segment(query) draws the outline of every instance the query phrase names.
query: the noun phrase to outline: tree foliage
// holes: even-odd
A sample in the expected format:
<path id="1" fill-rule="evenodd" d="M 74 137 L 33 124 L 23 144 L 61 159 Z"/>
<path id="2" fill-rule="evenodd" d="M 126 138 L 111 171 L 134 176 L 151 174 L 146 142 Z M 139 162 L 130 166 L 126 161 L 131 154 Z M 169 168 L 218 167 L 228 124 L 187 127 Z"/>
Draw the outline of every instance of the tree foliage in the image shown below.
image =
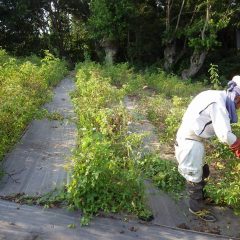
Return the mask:
<path id="1" fill-rule="evenodd" d="M 114 40 L 114 41 L 123 39 L 127 35 L 128 21 L 128 17 L 133 10 L 133 5 L 127 0 L 122 0 L 114 2 L 110 0 L 92 0 L 90 6 L 90 10 L 91 14 L 89 19 L 89 23 L 92 31 L 91 32 L 93 37 L 100 40 L 106 38 L 110 40 Z"/>
<path id="2" fill-rule="evenodd" d="M 40 48 L 38 38 L 39 40 L 39 32 L 42 26 L 41 21 L 43 15 L 43 11 L 42 7 L 44 4 L 44 0 L 34 0 L 36 1 L 22 0 L 16 1 L 12 0 L 0 1 L 0 37 L 0 42 L 2 47 L 15 53 L 24 55 L 37 50 Z"/>
<path id="3" fill-rule="evenodd" d="M 166 69 L 180 74 L 183 70 L 190 69 L 195 61 L 200 65 L 204 63 L 209 54 L 219 49 L 224 45 L 226 51 L 236 46 L 235 32 L 240 26 L 239 20 L 240 8 L 239 2 L 235 0 L 225 0 L 221 1 L 213 0 L 196 1 L 190 0 L 141 0 L 137 1 L 127 0 L 112 1 L 108 0 L 33 0 L 6 0 L 0 2 L 0 46 L 17 55 L 27 55 L 31 53 L 41 54 L 42 49 L 47 49 L 59 56 L 69 59 L 73 62 L 82 60 L 86 57 L 102 61 L 104 53 L 101 43 L 107 40 L 118 44 L 118 60 L 150 64 L 157 62 Z M 231 37 L 227 36 L 231 32 Z"/>

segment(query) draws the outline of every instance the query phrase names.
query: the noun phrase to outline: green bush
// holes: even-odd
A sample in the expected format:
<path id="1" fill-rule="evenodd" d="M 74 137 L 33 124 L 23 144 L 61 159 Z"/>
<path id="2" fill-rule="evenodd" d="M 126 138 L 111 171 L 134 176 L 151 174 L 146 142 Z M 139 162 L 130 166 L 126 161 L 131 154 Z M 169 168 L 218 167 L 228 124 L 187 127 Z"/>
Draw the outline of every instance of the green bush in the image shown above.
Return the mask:
<path id="1" fill-rule="evenodd" d="M 187 81 L 184 81 L 175 75 L 167 74 L 161 69 L 159 69 L 157 73 L 146 72 L 144 75 L 146 85 L 154 89 L 155 89 L 158 94 L 163 94 L 165 97 L 170 98 L 174 96 L 182 97 L 182 98 L 196 95 L 198 93 L 204 89 L 206 89 L 206 85 L 205 87 L 201 82 L 193 84 Z"/>
<path id="2" fill-rule="evenodd" d="M 5 154 L 18 139 L 30 121 L 31 121 L 41 105 L 51 98 L 49 88 L 53 81 L 55 83 L 61 79 L 66 72 L 65 64 L 58 59 L 53 58 L 49 60 L 45 58 L 42 64 L 38 66 L 28 61 L 19 60 L 11 57 L 3 50 L 0 50 L 0 136 L 1 134 L 0 143 L 0 159 L 2 159 Z"/>
<path id="3" fill-rule="evenodd" d="M 162 141 L 171 142 L 175 141 L 177 131 L 180 126 L 184 112 L 186 111 L 187 106 L 191 99 L 192 98 L 182 98 L 174 96 L 172 100 L 172 104 L 173 106 L 170 110 L 169 108 L 167 116 L 165 119 L 164 123 L 165 127 L 163 131 L 164 133 Z"/>
<path id="4" fill-rule="evenodd" d="M 145 88 L 149 88 L 153 89 L 156 93 L 166 97 L 170 98 L 174 96 L 184 97 L 188 97 L 192 95 L 195 95 L 202 90 L 208 88 L 202 83 L 197 83 L 193 84 L 187 81 L 183 81 L 178 77 L 174 75 L 165 73 L 162 69 L 157 69 L 151 70 L 147 69 L 144 71 L 137 71 L 133 68 L 127 63 L 123 63 L 105 67 L 103 66 L 104 70 L 102 73 L 104 78 L 107 78 L 115 86 L 124 88 L 128 94 L 142 94 Z M 96 67 L 101 68 L 101 66 L 96 64 L 94 65 L 89 61 L 89 67 Z M 82 74 L 89 74 L 87 69 L 86 73 L 80 73 Z"/>
<path id="5" fill-rule="evenodd" d="M 90 62 L 79 64 L 79 70 L 77 74 L 77 89 L 74 95 L 74 102 L 78 117 L 79 140 L 75 156 L 73 160 L 74 165 L 72 182 L 68 189 L 70 198 L 74 206 L 83 209 L 84 213 L 88 216 L 101 210 L 108 211 L 128 211 L 140 214 L 143 208 L 143 188 L 140 176 L 143 172 L 154 181 L 157 186 L 163 190 L 172 193 L 180 193 L 184 188 L 184 179 L 179 175 L 176 164 L 167 160 L 160 159 L 156 156 L 150 156 L 140 160 L 133 157 L 132 150 L 136 149 L 137 135 L 126 136 L 127 128 L 126 124 L 129 120 L 129 116 L 119 104 L 125 94 L 138 94 L 142 99 L 139 110 L 147 116 L 162 132 L 163 140 L 166 144 L 173 143 L 184 112 L 192 97 L 207 87 L 199 83 L 195 84 L 183 82 L 173 75 L 168 75 L 161 71 L 155 72 L 146 71 L 141 73 L 135 71 L 126 64 L 121 64 L 107 67 Z M 240 206 L 239 189 L 240 184 L 239 173 L 240 169 L 238 161 L 225 145 L 220 143 L 216 140 L 211 140 L 215 147 L 207 146 L 207 160 L 214 170 L 215 174 L 211 175 L 207 187 L 207 193 L 215 202 L 227 205 L 238 211 Z M 237 136 L 240 136 L 240 127 L 236 124 L 233 129 Z M 144 95 L 145 89 L 151 90 Z"/>
<path id="6" fill-rule="evenodd" d="M 141 161 L 142 168 L 148 178 L 151 178 L 157 187 L 162 190 L 169 193 L 175 197 L 176 197 L 184 190 L 185 186 L 185 179 L 178 173 L 177 164 L 174 162 L 170 160 L 165 160 L 158 157 L 160 156 L 154 155 L 149 155 L 151 156 L 146 156 L 146 158 Z"/>
<path id="7" fill-rule="evenodd" d="M 78 64 L 76 84 L 77 88 L 73 95 L 73 103 L 77 114 L 78 138 L 77 148 L 72 163 L 72 172 L 70 184 L 68 186 L 68 196 L 70 204 L 75 208 L 79 208 L 83 211 L 85 218 L 81 219 L 83 224 L 87 223 L 88 218 L 100 211 L 109 212 L 132 212 L 138 215 L 146 211 L 144 209 L 143 184 L 140 175 L 140 171 L 137 167 L 135 157 L 132 153 L 136 140 L 135 135 L 127 135 L 127 124 L 129 120 L 129 116 L 125 109 L 121 104 L 124 95 L 123 91 L 111 85 L 111 80 L 108 70 L 103 66 L 89 62 Z"/>
<path id="8" fill-rule="evenodd" d="M 166 99 L 166 97 L 165 96 L 161 94 L 162 95 L 144 96 L 143 97 L 139 105 L 141 106 L 141 111 L 139 111 L 143 114 L 152 122 L 157 126 L 162 129 L 162 126 L 166 118 L 169 113 L 169 109 L 173 108 L 172 107 L 172 102 L 170 99 Z"/>
<path id="9" fill-rule="evenodd" d="M 209 197 L 214 200 L 217 204 L 221 204 L 229 206 L 234 209 L 236 213 L 240 214 L 240 166 L 239 161 L 231 151 L 227 145 L 220 143 L 217 139 L 213 139 L 211 145 L 215 146 L 208 149 L 208 155 L 207 160 L 211 165 L 215 172 L 214 176 L 210 176 L 209 182 L 206 189 Z M 240 128 L 239 124 L 234 124 L 232 127 L 234 133 L 238 136 L 240 136 Z"/>

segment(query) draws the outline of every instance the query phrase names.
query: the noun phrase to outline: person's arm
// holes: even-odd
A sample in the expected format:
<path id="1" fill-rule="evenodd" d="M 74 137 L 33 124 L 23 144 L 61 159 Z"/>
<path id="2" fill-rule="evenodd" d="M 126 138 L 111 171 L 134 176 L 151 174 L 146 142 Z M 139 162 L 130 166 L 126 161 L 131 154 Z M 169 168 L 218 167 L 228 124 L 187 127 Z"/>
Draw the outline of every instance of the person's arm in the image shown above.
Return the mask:
<path id="1" fill-rule="evenodd" d="M 218 107 L 217 103 L 213 104 L 213 105 L 210 110 L 210 114 L 212 121 L 213 127 L 216 135 L 221 142 L 226 143 L 229 145 L 230 149 L 234 152 L 236 157 L 240 159 L 240 139 L 237 138 L 235 134 L 232 133 L 231 128 L 229 116 L 227 110 L 221 107 Z"/>
<path id="2" fill-rule="evenodd" d="M 223 107 L 218 105 L 217 103 L 213 103 L 210 107 L 209 112 L 214 130 L 215 133 L 220 142 L 226 143 L 230 146 L 235 143 L 237 139 L 236 135 L 232 133 L 229 116 L 228 113 L 227 109 L 223 108 Z"/>

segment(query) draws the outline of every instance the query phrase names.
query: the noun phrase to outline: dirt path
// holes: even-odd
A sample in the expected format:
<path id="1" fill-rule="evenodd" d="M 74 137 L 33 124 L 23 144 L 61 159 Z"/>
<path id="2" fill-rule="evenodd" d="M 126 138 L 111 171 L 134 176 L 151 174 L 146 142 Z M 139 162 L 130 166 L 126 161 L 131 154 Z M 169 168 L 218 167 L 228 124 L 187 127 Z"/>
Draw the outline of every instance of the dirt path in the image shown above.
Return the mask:
<path id="1" fill-rule="evenodd" d="M 129 131 L 132 132 L 146 135 L 143 139 L 143 144 L 141 147 L 141 151 L 143 155 L 148 153 L 155 152 L 159 153 L 160 157 L 164 159 L 168 159 L 174 161 L 175 161 L 174 154 L 175 153 L 168 148 L 170 147 L 159 142 L 159 137 L 157 134 L 157 130 L 152 124 L 152 123 L 143 116 L 138 113 L 138 100 L 136 97 L 126 96 L 124 100 L 124 104 L 127 110 L 129 111 L 132 116 L 134 120 L 133 121 L 129 126 Z"/>
<path id="2" fill-rule="evenodd" d="M 240 217 L 235 216 L 232 211 L 228 208 L 215 206 L 211 208 L 218 220 L 216 223 L 206 223 L 194 217 L 188 210 L 188 202 L 187 195 L 184 191 L 182 199 L 176 202 L 170 196 L 156 188 L 150 180 L 145 181 L 146 192 L 148 200 L 148 204 L 152 210 L 154 217 L 153 223 L 174 227 L 178 227 L 187 229 L 191 229 L 195 231 L 205 232 L 219 234 L 234 237 L 240 237 Z M 126 107 L 134 119 L 129 128 L 131 132 L 140 133 L 146 133 L 147 135 L 143 140 L 143 145 L 142 147 L 143 151 L 142 155 L 152 152 L 158 153 L 162 159 L 167 159 L 171 161 L 175 161 L 173 152 L 169 152 L 169 147 L 159 143 L 159 138 L 156 129 L 145 117 L 138 114 L 138 99 L 135 97 L 126 97 L 124 103 Z"/>
<path id="3" fill-rule="evenodd" d="M 90 225 L 85 227 L 80 227 L 79 223 L 80 213 L 78 212 L 69 212 L 63 209 L 43 209 L 39 207 L 22 205 L 4 201 L 0 201 L 0 239 L 11 240 L 93 240 L 163 240 L 161 239 L 176 240 L 180 239 L 183 240 L 216 240 L 220 238 L 213 235 L 207 235 L 189 231 L 184 231 L 161 226 L 143 224 L 132 221 L 123 221 L 118 219 L 97 217 L 92 220 Z"/>
<path id="4" fill-rule="evenodd" d="M 54 96 L 52 102 L 45 105 L 45 108 L 52 112 L 60 113 L 63 119 L 59 120 L 51 120 L 45 119 L 32 121 L 21 140 L 9 154 L 4 158 L 4 170 L 6 173 L 0 184 L 0 196 L 6 196 L 12 194 L 17 194 L 22 193 L 33 196 L 46 193 L 64 185 L 66 183 L 67 173 L 64 169 L 67 160 L 71 153 L 70 150 L 75 146 L 76 130 L 76 126 L 68 119 L 74 116 L 72 106 L 70 101 L 69 92 L 73 90 L 74 87 L 73 82 L 70 78 L 66 78 L 54 89 Z"/>

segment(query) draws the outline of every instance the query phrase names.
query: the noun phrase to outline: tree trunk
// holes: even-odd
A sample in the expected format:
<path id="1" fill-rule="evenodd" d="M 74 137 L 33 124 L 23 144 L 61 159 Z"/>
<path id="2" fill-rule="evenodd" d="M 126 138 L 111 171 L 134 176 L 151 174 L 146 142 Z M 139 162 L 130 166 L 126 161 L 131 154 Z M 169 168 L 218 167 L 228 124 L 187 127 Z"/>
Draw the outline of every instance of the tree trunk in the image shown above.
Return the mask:
<path id="1" fill-rule="evenodd" d="M 117 45 L 112 41 L 104 39 L 101 44 L 101 45 L 104 49 L 105 53 L 105 63 L 111 65 L 114 63 L 117 51 Z"/>
<path id="2" fill-rule="evenodd" d="M 190 65 L 189 69 L 187 69 L 183 70 L 181 76 L 182 74 L 182 79 L 184 79 L 185 80 L 195 76 L 201 68 L 205 60 L 207 53 L 207 51 L 205 50 L 201 52 L 197 50 L 195 50 L 192 55 L 190 61 Z"/>
<path id="3" fill-rule="evenodd" d="M 105 47 L 105 60 L 106 64 L 113 65 L 114 61 L 115 61 L 115 57 L 117 52 L 117 49 L 109 47 Z"/>
<path id="4" fill-rule="evenodd" d="M 201 68 L 205 60 L 207 53 L 207 49 L 200 51 L 196 49 L 195 49 L 191 57 L 190 61 L 190 65 L 189 69 L 186 69 L 182 71 L 182 75 L 181 73 L 183 79 L 187 79 L 195 76 Z M 207 0 L 206 3 L 207 3 L 206 8 L 206 15 L 204 25 L 202 30 L 201 31 L 201 39 L 203 42 L 206 38 L 206 36 L 205 35 L 208 28 L 210 16 L 210 9 L 211 7 L 209 3 L 209 0 Z"/>
<path id="5" fill-rule="evenodd" d="M 164 50 L 164 67 L 165 71 L 169 72 L 172 68 L 175 62 L 176 50 L 176 44 L 174 40 L 172 40 L 168 42 Z"/>

